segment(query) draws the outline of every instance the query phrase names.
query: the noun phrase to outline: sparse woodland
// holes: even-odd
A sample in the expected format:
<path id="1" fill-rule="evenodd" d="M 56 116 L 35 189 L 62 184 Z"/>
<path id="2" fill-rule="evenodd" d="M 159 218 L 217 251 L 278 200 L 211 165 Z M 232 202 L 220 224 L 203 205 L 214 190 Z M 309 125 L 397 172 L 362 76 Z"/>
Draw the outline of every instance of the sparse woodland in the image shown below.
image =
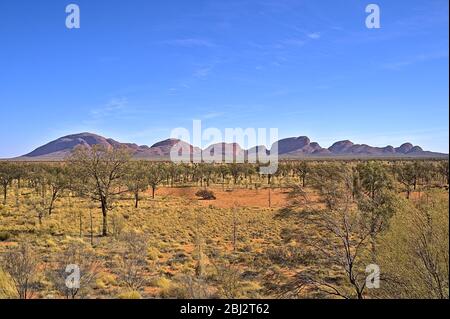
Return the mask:
<path id="1" fill-rule="evenodd" d="M 276 175 L 259 175 L 257 164 L 179 164 L 133 160 L 123 149 L 79 148 L 64 162 L 40 163 L 0 162 L 0 298 L 333 298 L 449 298 L 449 261 L 448 160 L 286 161 L 280 163 Z M 68 288 L 65 282 L 67 265 L 77 264 L 81 269 L 80 288 Z M 374 264 L 380 267 L 380 288 L 367 287 L 367 267 Z"/>

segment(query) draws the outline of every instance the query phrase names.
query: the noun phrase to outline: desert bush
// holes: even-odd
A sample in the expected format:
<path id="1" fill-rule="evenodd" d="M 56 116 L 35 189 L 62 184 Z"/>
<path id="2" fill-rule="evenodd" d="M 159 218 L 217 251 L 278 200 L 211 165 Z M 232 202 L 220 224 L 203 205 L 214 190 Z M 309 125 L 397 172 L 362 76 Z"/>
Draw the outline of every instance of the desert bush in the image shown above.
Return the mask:
<path id="1" fill-rule="evenodd" d="M 12 281 L 20 299 L 26 299 L 31 298 L 34 292 L 32 289 L 37 284 L 38 260 L 29 243 L 23 242 L 16 247 L 10 248 L 4 255 L 2 261 L 2 269 L 8 274 Z"/>
<path id="2" fill-rule="evenodd" d="M 11 236 L 10 233 L 6 232 L 0 232 L 0 242 L 8 241 L 9 240 Z"/>
<path id="3" fill-rule="evenodd" d="M 102 272 L 98 274 L 95 284 L 95 287 L 98 289 L 107 289 L 108 287 L 116 285 L 117 283 L 114 275 L 104 272 Z"/>
<path id="4" fill-rule="evenodd" d="M 115 212 L 112 214 L 111 215 L 111 231 L 114 238 L 119 238 L 123 231 L 126 225 L 125 220 L 125 219 L 122 214 Z"/>
<path id="5" fill-rule="evenodd" d="M 159 294 L 161 298 L 193 299 L 207 299 L 217 297 L 215 289 L 204 280 L 188 274 L 181 274 L 174 277 L 172 281 L 164 277 L 160 277 L 154 284 L 161 289 Z"/>
<path id="6" fill-rule="evenodd" d="M 141 294 L 137 291 L 126 291 L 128 292 L 124 292 L 120 294 L 119 294 L 118 298 L 121 299 L 140 299 L 142 298 Z"/>
<path id="7" fill-rule="evenodd" d="M 10 299 L 17 298 L 17 293 L 15 288 L 14 283 L 9 275 L 7 275 L 1 268 L 0 270 L 0 299 Z"/>
<path id="8" fill-rule="evenodd" d="M 72 241 L 68 244 L 67 248 L 58 255 L 56 268 L 49 272 L 49 278 L 52 282 L 56 290 L 67 299 L 75 299 L 77 296 L 81 298 L 87 295 L 95 282 L 99 272 L 101 264 L 98 260 L 93 251 L 83 241 L 79 240 L 80 241 Z M 74 265 L 77 266 L 80 272 L 79 283 L 71 282 L 72 286 L 68 286 L 66 281 L 68 277 L 74 270 L 66 268 L 70 265 Z"/>
<path id="9" fill-rule="evenodd" d="M 202 189 L 204 190 L 201 190 L 197 191 L 195 195 L 198 197 L 202 198 L 204 200 L 215 200 L 216 198 L 213 192 L 210 190 Z"/>
<path id="10" fill-rule="evenodd" d="M 121 249 L 117 261 L 118 271 L 118 275 L 120 279 L 129 289 L 138 291 L 144 287 L 147 282 L 147 279 L 145 275 L 146 269 L 148 265 L 147 260 L 148 247 L 147 238 L 143 234 L 133 231 L 121 235 Z"/>

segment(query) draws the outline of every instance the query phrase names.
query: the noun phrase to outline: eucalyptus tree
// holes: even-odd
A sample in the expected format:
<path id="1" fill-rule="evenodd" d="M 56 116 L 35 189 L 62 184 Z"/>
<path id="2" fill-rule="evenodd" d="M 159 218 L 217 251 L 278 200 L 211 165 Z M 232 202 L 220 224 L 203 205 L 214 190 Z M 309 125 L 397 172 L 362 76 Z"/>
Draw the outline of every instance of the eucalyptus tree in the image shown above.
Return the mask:
<path id="1" fill-rule="evenodd" d="M 437 170 L 439 174 L 443 180 L 446 185 L 449 185 L 449 161 L 447 160 L 441 160 L 437 165 Z"/>
<path id="2" fill-rule="evenodd" d="M 50 198 L 48 206 L 48 215 L 51 215 L 52 213 L 55 201 L 60 197 L 63 192 L 69 185 L 69 175 L 67 167 L 63 166 L 49 166 L 45 168 L 46 176 L 46 181 L 50 187 Z"/>
<path id="3" fill-rule="evenodd" d="M 134 199 L 135 208 L 138 208 L 139 203 L 140 199 L 140 193 L 147 190 L 149 183 L 147 175 L 148 163 L 141 161 L 137 162 L 130 162 L 126 178 L 126 183 L 129 191 L 133 193 Z"/>
<path id="4" fill-rule="evenodd" d="M 410 197 L 411 192 L 415 189 L 417 182 L 417 166 L 412 163 L 407 162 L 409 163 L 404 163 L 396 166 L 396 177 L 399 183 L 404 186 L 404 190 L 406 194 L 407 199 L 411 198 Z"/>
<path id="5" fill-rule="evenodd" d="M 224 164 L 220 164 L 220 165 L 216 167 L 216 169 L 218 173 L 221 177 L 222 183 L 222 187 L 224 190 L 225 184 L 225 182 L 227 177 L 230 172 L 228 165 Z"/>
<path id="6" fill-rule="evenodd" d="M 3 205 L 6 205 L 7 199 L 7 194 L 8 188 L 11 183 L 13 180 L 15 175 L 14 168 L 13 164 L 6 162 L 0 162 L 0 185 L 2 186 L 3 190 Z"/>
<path id="7" fill-rule="evenodd" d="M 154 200 L 155 196 L 155 192 L 157 188 L 166 177 L 167 175 L 167 171 L 166 173 L 167 166 L 161 163 L 152 163 L 147 170 L 147 174 L 148 182 L 150 186 L 152 189 L 152 197 Z"/>
<path id="8" fill-rule="evenodd" d="M 76 172 L 82 182 L 77 184 L 79 191 L 86 196 L 89 196 L 92 200 L 100 202 L 103 220 L 102 231 L 103 237 L 108 235 L 107 219 L 108 213 L 112 208 L 112 204 L 116 195 L 122 193 L 119 186 L 123 185 L 127 170 L 127 165 L 130 159 L 130 155 L 129 151 L 123 148 L 110 148 L 100 145 L 95 145 L 89 148 L 87 147 L 77 147 L 70 156 L 68 160 L 69 167 Z"/>
<path id="9" fill-rule="evenodd" d="M 301 162 L 294 164 L 293 169 L 296 175 L 300 178 L 302 182 L 302 186 L 305 187 L 306 185 L 306 178 L 310 173 L 310 168 L 309 164 L 305 161 L 301 161 Z"/>
<path id="10" fill-rule="evenodd" d="M 358 164 L 356 168 L 358 183 L 357 205 L 363 217 L 363 221 L 370 234 L 372 258 L 374 262 L 376 258 L 376 241 L 378 234 L 387 228 L 390 218 L 394 215 L 396 208 L 396 203 L 398 202 L 397 195 L 392 190 L 392 182 L 386 168 L 381 162 L 375 161 L 371 161 Z"/>

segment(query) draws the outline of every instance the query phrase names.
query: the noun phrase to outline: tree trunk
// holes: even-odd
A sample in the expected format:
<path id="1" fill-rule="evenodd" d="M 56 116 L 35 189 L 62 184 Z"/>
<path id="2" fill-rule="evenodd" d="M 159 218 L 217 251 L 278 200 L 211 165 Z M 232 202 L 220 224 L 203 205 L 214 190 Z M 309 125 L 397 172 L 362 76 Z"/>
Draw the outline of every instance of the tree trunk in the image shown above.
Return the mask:
<path id="1" fill-rule="evenodd" d="M 82 226 L 83 226 L 82 223 L 82 214 L 80 209 L 79 218 L 79 237 L 81 238 L 83 237 Z"/>
<path id="2" fill-rule="evenodd" d="M 102 236 L 106 237 L 108 235 L 107 232 L 107 203 L 105 198 L 102 198 L 101 200 L 101 204 L 103 220 Z"/>
<path id="3" fill-rule="evenodd" d="M 138 208 L 139 196 L 138 192 L 135 192 L 135 208 L 137 209 Z"/>
<path id="4" fill-rule="evenodd" d="M 3 185 L 3 205 L 6 205 L 7 195 L 7 185 Z"/>
<path id="5" fill-rule="evenodd" d="M 93 221 L 92 210 L 89 211 L 90 215 L 90 238 L 92 248 L 94 246 L 93 235 Z"/>
<path id="6" fill-rule="evenodd" d="M 155 188 L 157 187 L 152 187 L 152 197 L 154 200 L 155 196 Z"/>
<path id="7" fill-rule="evenodd" d="M 51 216 L 54 203 L 56 199 L 57 195 L 57 193 L 55 192 L 53 192 L 52 197 L 50 203 L 48 212 L 49 216 Z"/>

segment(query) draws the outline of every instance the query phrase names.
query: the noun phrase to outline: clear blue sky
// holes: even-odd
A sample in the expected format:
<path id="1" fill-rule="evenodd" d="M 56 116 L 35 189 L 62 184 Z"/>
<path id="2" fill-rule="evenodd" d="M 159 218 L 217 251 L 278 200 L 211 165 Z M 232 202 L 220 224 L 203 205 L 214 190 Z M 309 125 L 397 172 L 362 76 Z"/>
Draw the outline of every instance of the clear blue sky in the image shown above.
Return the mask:
<path id="1" fill-rule="evenodd" d="M 215 0 L 119 1 L 83 0 L 75 1 L 81 8 L 81 30 L 68 30 L 65 26 L 65 6 L 71 2 L 62 0 L 31 1 L 17 0 L 1 0 L 0 8 L 0 158 L 21 155 L 46 142 L 67 134 L 89 131 L 125 142 L 148 144 L 167 138 L 174 127 L 191 127 L 193 119 L 202 119 L 205 127 L 278 127 L 281 137 L 306 135 L 326 148 L 334 141 L 345 139 L 376 146 L 395 145 L 408 141 L 434 151 L 448 152 L 449 109 L 448 0 L 393 0 L 374 1 L 381 6 L 381 30 L 365 28 L 365 6 L 372 1 L 348 0 Z"/>

